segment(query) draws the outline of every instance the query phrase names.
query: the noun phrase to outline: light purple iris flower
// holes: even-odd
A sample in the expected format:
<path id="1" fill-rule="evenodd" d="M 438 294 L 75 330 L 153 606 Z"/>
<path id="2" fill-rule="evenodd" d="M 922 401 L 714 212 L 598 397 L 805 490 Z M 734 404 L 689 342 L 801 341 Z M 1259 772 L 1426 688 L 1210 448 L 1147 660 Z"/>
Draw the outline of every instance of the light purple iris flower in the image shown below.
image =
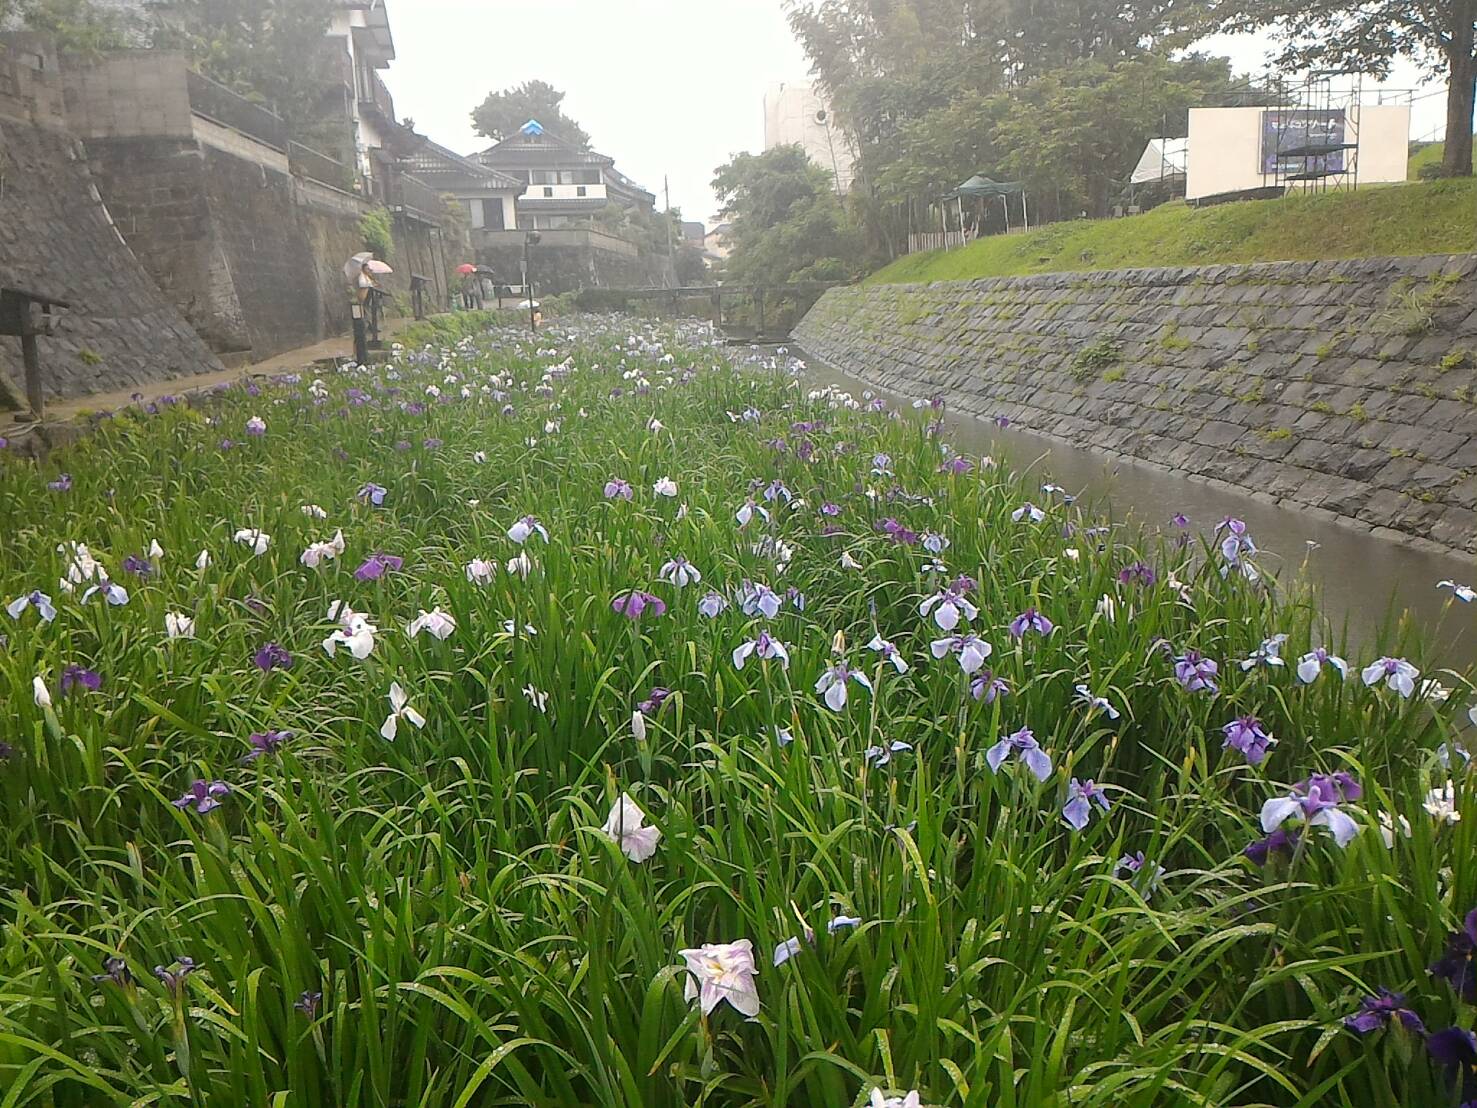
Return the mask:
<path id="1" fill-rule="evenodd" d="M 930 644 L 930 651 L 937 660 L 950 653 L 956 654 L 961 668 L 966 675 L 972 674 L 979 670 L 993 651 L 992 645 L 972 634 L 962 636 L 955 635 L 935 640 Z"/>
<path id="2" fill-rule="evenodd" d="M 198 814 L 205 814 L 220 806 L 220 798 L 228 796 L 232 789 L 223 781 L 210 782 L 198 780 L 192 783 L 186 793 L 173 803 L 175 807 L 182 809 L 193 808 Z"/>
<path id="3" fill-rule="evenodd" d="M 1346 677 L 1349 669 L 1348 663 L 1343 658 L 1333 655 L 1325 647 L 1320 647 L 1300 658 L 1297 667 L 1297 675 L 1301 683 L 1308 684 L 1316 680 L 1325 663 L 1335 669 L 1341 677 Z"/>
<path id="4" fill-rule="evenodd" d="M 126 589 L 103 576 L 98 583 L 91 586 L 82 593 L 81 602 L 86 603 L 96 594 L 100 593 L 109 605 L 116 606 L 126 606 L 129 601 L 129 595 Z"/>
<path id="5" fill-rule="evenodd" d="M 884 745 L 873 745 L 866 748 L 863 753 L 864 759 L 868 765 L 875 767 L 882 767 L 889 764 L 895 755 L 908 752 L 913 749 L 911 744 L 898 740 L 893 740 Z"/>
<path id="6" fill-rule="evenodd" d="M 745 528 L 756 515 L 768 522 L 771 518 L 768 510 L 758 504 L 750 496 L 734 515 L 740 529 Z"/>
<path id="7" fill-rule="evenodd" d="M 1021 639 L 1028 630 L 1035 631 L 1043 636 L 1049 636 L 1055 627 L 1050 620 L 1033 608 L 1029 608 L 1016 617 L 1008 626 L 1008 632 L 1014 638 Z"/>
<path id="8" fill-rule="evenodd" d="M 788 504 L 793 498 L 791 492 L 779 479 L 774 479 L 764 489 L 762 495 L 767 502 L 774 502 L 782 498 Z"/>
<path id="9" fill-rule="evenodd" d="M 1120 712 L 1105 697 L 1094 695 L 1086 684 L 1077 684 L 1075 688 L 1076 699 L 1085 703 L 1090 711 L 1101 710 L 1112 720 L 1120 719 Z"/>
<path id="10" fill-rule="evenodd" d="M 920 616 L 927 617 L 932 611 L 934 621 L 940 629 L 947 632 L 953 631 L 962 618 L 971 621 L 978 617 L 978 608 L 963 595 L 963 589 L 949 588 L 942 590 L 921 602 L 918 609 Z"/>
<path id="11" fill-rule="evenodd" d="M 1013 754 L 1040 781 L 1045 782 L 1050 775 L 1052 767 L 1050 758 L 1040 746 L 1029 729 L 1024 727 L 1016 732 L 1003 738 L 989 749 L 986 756 L 987 763 L 992 772 L 999 772 L 1000 766 Z"/>
<path id="12" fill-rule="evenodd" d="M 710 590 L 698 601 L 697 608 L 700 614 L 707 618 L 714 618 L 728 606 L 728 601 L 718 592 Z"/>
<path id="13" fill-rule="evenodd" d="M 372 482 L 367 482 L 358 490 L 357 497 L 361 502 L 365 502 L 377 507 L 383 506 L 388 490 L 384 487 Z"/>
<path id="14" fill-rule="evenodd" d="M 990 669 L 983 669 L 972 677 L 970 684 L 970 692 L 974 699 L 988 705 L 993 703 L 1000 695 L 1009 695 L 1009 688 L 1004 679 L 994 675 Z"/>
<path id="15" fill-rule="evenodd" d="M 872 650 L 880 654 L 883 660 L 891 663 L 898 674 L 907 673 L 909 667 L 907 662 L 892 642 L 881 638 L 879 633 L 866 645 Z"/>
<path id="16" fill-rule="evenodd" d="M 1277 740 L 1265 730 L 1259 720 L 1253 715 L 1244 715 L 1233 720 L 1221 729 L 1225 738 L 1222 749 L 1234 749 L 1243 754 L 1250 765 L 1258 765 L 1264 760 L 1271 746 L 1276 744 Z"/>
<path id="17" fill-rule="evenodd" d="M 733 651 L 732 658 L 735 668 L 742 669 L 748 658 L 752 655 L 764 660 L 778 658 L 782 663 L 784 668 L 788 669 L 789 657 L 787 645 L 771 636 L 767 630 L 762 630 L 755 639 L 744 642 Z"/>
<path id="18" fill-rule="evenodd" d="M 621 499 L 629 501 L 633 499 L 633 488 L 626 480 L 615 478 L 607 482 L 604 487 L 604 496 L 609 499 Z"/>
<path id="19" fill-rule="evenodd" d="M 782 599 L 765 584 L 754 584 L 746 580 L 740 587 L 737 597 L 738 604 L 745 615 L 752 616 L 761 613 L 771 619 L 776 617 L 782 605 Z"/>
<path id="20" fill-rule="evenodd" d="M 678 556 L 664 563 L 658 574 L 659 579 L 669 582 L 679 589 L 684 588 L 689 585 L 700 583 L 703 575 L 686 558 Z"/>
<path id="21" fill-rule="evenodd" d="M 7 606 L 7 613 L 15 620 L 19 620 L 27 607 L 33 608 L 41 620 L 48 623 L 56 619 L 57 614 L 50 597 L 38 590 L 17 598 Z"/>
<path id="22" fill-rule="evenodd" d="M 1096 803 L 1104 813 L 1110 811 L 1110 804 L 1104 790 L 1091 779 L 1083 782 L 1073 777 L 1069 783 L 1068 798 L 1062 810 L 1062 816 L 1065 822 L 1075 830 L 1080 832 L 1087 827 L 1092 813 L 1092 804 Z"/>
<path id="23" fill-rule="evenodd" d="M 514 522 L 507 531 L 508 538 L 520 545 L 524 543 L 534 534 L 538 534 L 547 544 L 549 540 L 548 532 L 539 520 L 531 514 Z"/>
<path id="24" fill-rule="evenodd" d="M 1387 656 L 1381 658 L 1364 669 L 1361 675 L 1365 686 L 1373 686 L 1382 681 L 1403 698 L 1409 698 L 1415 692 L 1415 681 L 1420 671 L 1406 660 Z"/>
<path id="25" fill-rule="evenodd" d="M 956 455 L 941 463 L 939 467 L 940 472 L 958 476 L 966 474 L 973 469 L 973 463 L 967 458 Z"/>
<path id="26" fill-rule="evenodd" d="M 649 610 L 656 618 L 665 615 L 667 608 L 665 602 L 653 594 L 638 589 L 616 596 L 611 603 L 612 610 L 632 620 L 640 619 Z"/>
<path id="27" fill-rule="evenodd" d="M 1259 814 L 1262 830 L 1270 835 L 1290 819 L 1299 819 L 1307 826 L 1319 826 L 1325 828 L 1338 846 L 1345 847 L 1359 831 L 1358 824 L 1338 807 L 1343 790 L 1334 779 L 1319 774 L 1295 787 L 1287 797 L 1268 799 Z"/>
<path id="28" fill-rule="evenodd" d="M 847 680 L 853 680 L 871 692 L 872 684 L 863 671 L 850 669 L 842 659 L 824 671 L 817 680 L 814 687 L 817 694 L 822 695 L 828 707 L 837 712 L 843 710 L 847 701 Z"/>
<path id="29" fill-rule="evenodd" d="M 949 540 L 941 534 L 931 531 L 927 531 L 922 534 L 922 546 L 929 552 L 935 555 L 939 555 L 950 546 Z"/>
<path id="30" fill-rule="evenodd" d="M 1219 690 L 1216 678 L 1218 671 L 1218 664 L 1213 660 L 1205 657 L 1195 650 L 1188 650 L 1185 654 L 1175 659 L 1174 676 L 1188 692 L 1206 691 L 1213 694 Z"/>
<path id="31" fill-rule="evenodd" d="M 1288 638 L 1287 634 L 1279 633 L 1263 640 L 1255 652 L 1239 663 L 1243 671 L 1249 671 L 1259 664 L 1271 667 L 1283 667 L 1285 662 L 1280 655 L 1281 648 Z"/>
<path id="32" fill-rule="evenodd" d="M 1038 523 L 1044 520 L 1046 512 L 1032 503 L 1028 502 L 1012 512 L 1011 518 L 1015 522 L 1026 520 L 1033 523 Z"/>
<path id="33" fill-rule="evenodd" d="M 250 734 L 248 740 L 251 749 L 241 761 L 246 762 L 255 761 L 263 757 L 277 754 L 292 736 L 292 732 L 286 731 L 269 730 L 264 732 Z"/>

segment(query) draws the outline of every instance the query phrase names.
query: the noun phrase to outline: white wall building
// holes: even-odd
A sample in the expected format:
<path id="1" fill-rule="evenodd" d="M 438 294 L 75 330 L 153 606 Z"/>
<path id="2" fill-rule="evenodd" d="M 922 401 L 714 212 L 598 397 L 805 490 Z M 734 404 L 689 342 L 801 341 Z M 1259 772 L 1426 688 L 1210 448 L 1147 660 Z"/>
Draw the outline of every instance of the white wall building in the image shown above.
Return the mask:
<path id="1" fill-rule="evenodd" d="M 1347 159 L 1348 172 L 1325 179 L 1325 183 L 1358 184 L 1397 183 L 1407 180 L 1411 108 L 1407 105 L 1358 105 L 1321 112 L 1298 112 L 1294 109 L 1259 107 L 1190 109 L 1189 116 L 1188 150 L 1186 162 L 1186 198 L 1191 201 L 1286 183 L 1289 189 L 1319 186 L 1319 181 L 1299 182 L 1286 179 L 1301 168 L 1297 159 L 1284 159 L 1284 171 L 1276 172 L 1274 150 L 1297 150 L 1296 139 L 1277 142 L 1278 128 L 1299 124 L 1299 117 L 1322 117 L 1331 134 L 1355 147 L 1329 157 Z"/>
<path id="2" fill-rule="evenodd" d="M 828 105 L 811 84 L 802 82 L 783 82 L 771 85 L 764 96 L 764 146 L 766 150 L 782 145 L 799 144 L 814 163 L 833 175 L 838 191 L 847 192 L 853 180 L 855 157 L 846 135 L 838 125 Z"/>

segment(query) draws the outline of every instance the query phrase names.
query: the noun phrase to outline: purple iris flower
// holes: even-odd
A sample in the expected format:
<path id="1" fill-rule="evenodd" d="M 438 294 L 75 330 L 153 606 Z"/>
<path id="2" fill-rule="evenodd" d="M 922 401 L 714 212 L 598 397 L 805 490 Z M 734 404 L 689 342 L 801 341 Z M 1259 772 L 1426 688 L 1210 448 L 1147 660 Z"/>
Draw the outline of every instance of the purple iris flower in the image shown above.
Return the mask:
<path id="1" fill-rule="evenodd" d="M 1012 421 L 1006 415 L 1001 415 L 996 417 L 994 422 L 998 428 L 1005 429 L 1009 427 Z"/>
<path id="2" fill-rule="evenodd" d="M 70 491 L 73 483 L 71 475 L 67 473 L 63 473 L 53 480 L 49 482 L 47 486 L 51 491 L 62 492 Z"/>
<path id="3" fill-rule="evenodd" d="M 92 982 L 100 984 L 104 982 L 110 982 L 121 987 L 133 984 L 133 977 L 124 958 L 117 956 L 107 956 L 102 961 L 103 973 L 90 976 Z"/>
<path id="4" fill-rule="evenodd" d="M 973 463 L 968 459 L 962 456 L 954 456 L 939 465 L 940 472 L 958 476 L 966 474 L 973 469 Z"/>
<path id="5" fill-rule="evenodd" d="M 1363 997 L 1358 1011 L 1344 1018 L 1343 1023 L 1350 1030 L 1362 1036 L 1367 1035 L 1388 1025 L 1392 1019 L 1397 1019 L 1401 1025 L 1412 1032 L 1424 1033 L 1425 1029 L 1422 1020 L 1414 1011 L 1405 1006 L 1406 997 L 1380 987 L 1376 995 Z"/>
<path id="6" fill-rule="evenodd" d="M 1259 720 L 1255 716 L 1247 715 L 1236 718 L 1222 728 L 1225 738 L 1223 749 L 1235 749 L 1244 755 L 1248 763 L 1258 766 L 1264 759 L 1269 749 L 1277 740 L 1264 730 Z"/>
<path id="7" fill-rule="evenodd" d="M 1142 562 L 1136 562 L 1120 571 L 1118 578 L 1121 584 L 1128 585 L 1137 583 L 1145 587 L 1150 587 L 1154 585 L 1157 579 L 1155 572 L 1151 567 Z"/>
<path id="8" fill-rule="evenodd" d="M 431 437 L 423 440 L 423 448 L 429 450 L 437 450 L 445 444 L 441 438 Z"/>
<path id="9" fill-rule="evenodd" d="M 835 517 L 841 515 L 843 508 L 838 504 L 828 501 L 822 503 L 820 510 L 822 514 L 828 517 Z"/>
<path id="10" fill-rule="evenodd" d="M 1013 619 L 1008 627 L 1009 634 L 1014 638 L 1021 639 L 1028 630 L 1035 631 L 1043 636 L 1050 635 L 1054 628 L 1050 620 L 1033 608 L 1029 608 Z"/>
<path id="11" fill-rule="evenodd" d="M 282 646 L 274 642 L 269 642 L 259 649 L 254 656 L 254 664 L 264 672 L 268 672 L 275 668 L 290 669 L 293 663 L 292 655 Z"/>
<path id="12" fill-rule="evenodd" d="M 671 694 L 671 690 L 658 686 L 651 689 L 647 698 L 638 703 L 637 710 L 644 715 L 651 715 L 656 713 Z"/>
<path id="13" fill-rule="evenodd" d="M 1215 694 L 1218 690 L 1216 679 L 1218 672 L 1218 665 L 1214 660 L 1206 658 L 1195 650 L 1188 650 L 1185 654 L 1175 659 L 1175 675 L 1186 691 L 1192 692 L 1205 691 Z"/>
<path id="14" fill-rule="evenodd" d="M 697 607 L 700 614 L 707 618 L 715 618 L 728 604 L 727 600 L 718 592 L 710 590 L 699 601 Z"/>
<path id="15" fill-rule="evenodd" d="M 246 762 L 254 761 L 262 757 L 277 754 L 292 736 L 293 732 L 270 730 L 263 732 L 250 734 L 248 739 L 251 749 L 242 760 Z"/>
<path id="16" fill-rule="evenodd" d="M 629 501 L 633 499 L 633 488 L 627 481 L 617 478 L 613 478 L 606 483 L 603 490 L 605 498 L 612 499 L 617 498 Z"/>
<path id="17" fill-rule="evenodd" d="M 1183 512 L 1176 512 L 1171 518 L 1171 522 L 1175 527 L 1183 529 L 1188 527 L 1190 523 L 1189 519 Z"/>
<path id="18" fill-rule="evenodd" d="M 1066 823 L 1078 832 L 1085 829 L 1089 822 L 1092 811 L 1092 804 L 1096 803 L 1104 813 L 1110 811 L 1110 803 L 1103 789 L 1090 779 L 1084 782 L 1072 777 L 1069 783 L 1068 799 L 1063 807 L 1062 816 Z"/>
<path id="19" fill-rule="evenodd" d="M 126 571 L 140 577 L 145 577 L 151 574 L 154 568 L 150 562 L 142 556 L 129 554 L 122 562 L 122 568 Z"/>
<path id="20" fill-rule="evenodd" d="M 1013 754 L 1040 781 L 1044 782 L 1050 775 L 1052 766 L 1049 756 L 1042 749 L 1030 730 L 1024 727 L 1016 732 L 1001 739 L 987 751 L 986 761 L 992 772 L 998 772 L 1001 765 Z"/>
<path id="21" fill-rule="evenodd" d="M 1449 935 L 1445 954 L 1429 968 L 1432 975 L 1447 982 L 1464 1001 L 1470 1004 L 1477 1004 L 1477 909 L 1473 909 L 1465 918 L 1463 928 Z"/>
<path id="22" fill-rule="evenodd" d="M 1453 1072 L 1458 1084 L 1458 1095 L 1464 1099 L 1463 1108 L 1470 1108 L 1477 1103 L 1477 1034 L 1464 1028 L 1452 1027 L 1429 1035 L 1426 1041 L 1429 1054 L 1439 1064 Z"/>
<path id="23" fill-rule="evenodd" d="M 370 555 L 356 570 L 354 575 L 357 581 L 365 582 L 379 579 L 388 571 L 399 571 L 403 565 L 403 559 L 398 556 L 377 552 Z"/>
<path id="24" fill-rule="evenodd" d="M 789 662 L 788 648 L 783 642 L 771 636 L 767 630 L 761 630 L 758 636 L 741 644 L 732 652 L 732 659 L 736 669 L 742 669 L 751 654 L 765 660 L 778 658 L 787 670 Z"/>
<path id="25" fill-rule="evenodd" d="M 210 782 L 199 780 L 193 782 L 185 794 L 173 802 L 174 806 L 183 810 L 193 807 L 198 814 L 205 814 L 220 806 L 220 799 L 231 792 L 230 787 L 223 781 Z"/>
<path id="26" fill-rule="evenodd" d="M 1297 847 L 1300 833 L 1296 828 L 1290 831 L 1279 827 L 1266 837 L 1252 842 L 1242 852 L 1256 866 L 1265 866 L 1273 854 L 1278 854 L 1288 858 L 1292 857 Z"/>
<path id="27" fill-rule="evenodd" d="M 8 762 L 14 755 L 14 747 L 8 743 L 0 741 L 0 762 Z"/>
<path id="28" fill-rule="evenodd" d="M 653 594 L 638 589 L 616 596 L 611 603 L 612 610 L 623 615 L 632 620 L 638 620 L 648 608 L 656 618 L 664 615 L 667 609 L 665 602 Z"/>
<path id="29" fill-rule="evenodd" d="M 87 691 L 96 692 L 101 688 L 102 682 L 101 676 L 93 671 L 73 664 L 65 667 L 62 674 L 60 683 L 61 691 L 65 694 L 77 688 Z"/>
<path id="30" fill-rule="evenodd" d="M 319 991 L 309 991 L 305 990 L 300 995 L 293 1007 L 309 1019 L 315 1019 L 323 998 L 323 993 Z"/>
<path id="31" fill-rule="evenodd" d="M 1004 679 L 994 675 L 991 670 L 985 669 L 971 677 L 970 691 L 973 698 L 986 704 L 991 704 L 1000 696 L 1009 694 L 1009 688 Z"/>
<path id="32" fill-rule="evenodd" d="M 186 979 L 200 967 L 191 957 L 181 957 L 169 967 L 162 966 L 156 966 L 153 973 L 162 981 L 171 992 L 178 993 L 182 990 Z"/>
<path id="33" fill-rule="evenodd" d="M 360 501 L 369 503 L 375 507 L 383 506 L 388 490 L 384 487 L 372 482 L 366 482 L 357 492 L 357 497 Z"/>

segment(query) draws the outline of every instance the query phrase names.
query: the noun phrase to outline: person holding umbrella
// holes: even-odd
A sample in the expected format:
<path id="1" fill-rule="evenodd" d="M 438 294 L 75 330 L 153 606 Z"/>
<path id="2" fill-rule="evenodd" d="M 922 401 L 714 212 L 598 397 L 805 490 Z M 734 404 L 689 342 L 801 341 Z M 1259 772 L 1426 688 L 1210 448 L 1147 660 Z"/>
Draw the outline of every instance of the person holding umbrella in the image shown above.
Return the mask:
<path id="1" fill-rule="evenodd" d="M 457 272 L 462 278 L 460 289 L 463 309 L 469 311 L 481 308 L 481 282 L 478 273 L 478 267 L 470 263 L 464 263 L 457 267 Z"/>

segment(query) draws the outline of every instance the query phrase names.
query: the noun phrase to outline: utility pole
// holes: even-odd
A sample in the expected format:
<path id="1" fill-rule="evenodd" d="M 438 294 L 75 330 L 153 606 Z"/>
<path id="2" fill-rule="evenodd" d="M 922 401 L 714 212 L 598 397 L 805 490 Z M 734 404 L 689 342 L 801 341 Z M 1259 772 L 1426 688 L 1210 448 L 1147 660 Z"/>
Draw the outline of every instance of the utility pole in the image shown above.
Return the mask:
<path id="1" fill-rule="evenodd" d="M 676 287 L 673 235 L 673 221 L 670 201 L 669 178 L 664 174 L 664 190 L 665 220 L 667 232 L 667 247 L 668 269 L 665 276 L 669 287 Z"/>

